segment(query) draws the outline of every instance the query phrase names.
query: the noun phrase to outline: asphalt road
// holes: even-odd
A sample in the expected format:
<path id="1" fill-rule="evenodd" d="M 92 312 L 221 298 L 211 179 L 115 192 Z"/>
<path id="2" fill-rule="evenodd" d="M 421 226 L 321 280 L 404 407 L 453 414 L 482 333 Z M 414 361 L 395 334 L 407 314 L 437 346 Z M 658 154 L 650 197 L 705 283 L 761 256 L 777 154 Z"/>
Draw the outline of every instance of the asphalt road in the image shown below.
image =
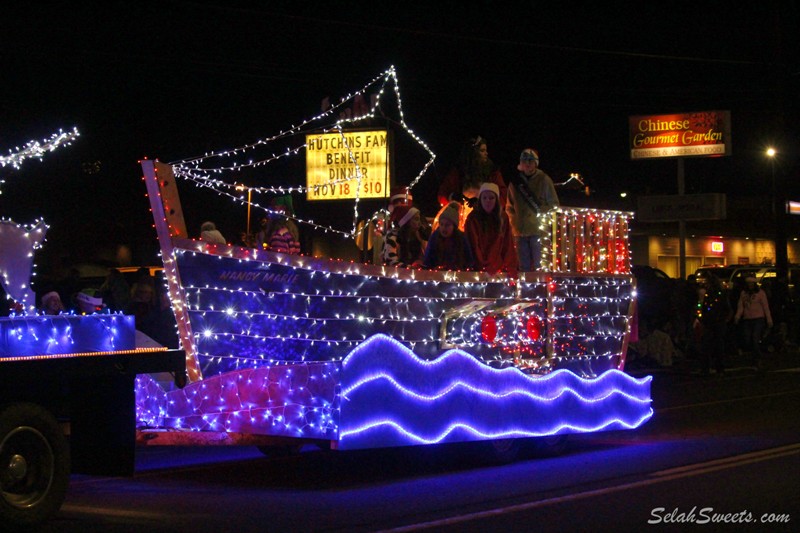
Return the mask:
<path id="1" fill-rule="evenodd" d="M 63 510 L 42 530 L 46 532 L 146 532 L 436 531 L 800 531 L 800 437 L 800 353 L 772 355 L 764 372 L 735 364 L 724 377 L 703 377 L 690 371 L 660 370 L 653 372 L 654 418 L 637 430 L 575 436 L 560 456 L 527 458 L 501 467 L 484 461 L 473 445 L 343 453 L 308 449 L 296 456 L 267 458 L 253 447 L 139 448 L 134 478 L 73 477 Z"/>

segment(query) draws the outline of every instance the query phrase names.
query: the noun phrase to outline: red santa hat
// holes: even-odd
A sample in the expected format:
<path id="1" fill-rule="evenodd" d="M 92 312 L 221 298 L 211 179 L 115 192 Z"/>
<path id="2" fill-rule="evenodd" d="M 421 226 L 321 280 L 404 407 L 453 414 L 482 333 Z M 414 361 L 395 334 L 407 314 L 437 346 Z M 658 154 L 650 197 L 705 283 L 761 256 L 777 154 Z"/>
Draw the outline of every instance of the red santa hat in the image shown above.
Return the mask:
<path id="1" fill-rule="evenodd" d="M 401 204 L 396 206 L 392 213 L 391 219 L 398 227 L 402 227 L 412 219 L 416 215 L 420 213 L 418 209 L 405 204 Z"/>
<path id="2" fill-rule="evenodd" d="M 389 211 L 391 212 L 397 204 L 410 204 L 413 200 L 413 198 L 408 187 L 402 187 L 396 187 L 392 189 L 391 194 L 389 198 Z"/>

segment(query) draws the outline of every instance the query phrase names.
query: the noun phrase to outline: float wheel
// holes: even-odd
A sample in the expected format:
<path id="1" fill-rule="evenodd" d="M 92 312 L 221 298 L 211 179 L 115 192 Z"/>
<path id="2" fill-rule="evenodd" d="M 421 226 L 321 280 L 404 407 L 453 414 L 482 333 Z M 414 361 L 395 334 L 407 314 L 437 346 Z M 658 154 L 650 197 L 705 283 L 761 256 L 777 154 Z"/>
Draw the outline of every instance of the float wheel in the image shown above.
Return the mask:
<path id="1" fill-rule="evenodd" d="M 13 530 L 23 531 L 36 528 L 59 510 L 65 498 L 69 480 L 70 469 L 69 448 L 65 437 L 57 421 L 50 412 L 38 405 L 29 403 L 15 403 L 0 407 L 0 522 Z"/>

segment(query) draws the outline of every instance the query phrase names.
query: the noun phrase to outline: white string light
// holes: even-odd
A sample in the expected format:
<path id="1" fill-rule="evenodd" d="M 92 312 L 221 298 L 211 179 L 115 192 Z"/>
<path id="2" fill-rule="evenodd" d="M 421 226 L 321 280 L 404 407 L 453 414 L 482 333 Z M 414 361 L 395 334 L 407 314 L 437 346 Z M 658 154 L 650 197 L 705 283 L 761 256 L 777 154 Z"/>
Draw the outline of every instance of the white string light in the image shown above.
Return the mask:
<path id="1" fill-rule="evenodd" d="M 9 150 L 9 155 L 5 156 L 0 156 L 0 167 L 11 166 L 16 169 L 19 169 L 21 164 L 27 159 L 33 158 L 42 159 L 45 154 L 54 151 L 61 145 L 68 145 L 80 135 L 76 127 L 70 132 L 64 132 L 60 130 L 46 139 L 41 141 L 30 140 L 23 148 L 16 147 L 14 151 Z"/>
<path id="2" fill-rule="evenodd" d="M 377 117 L 387 84 L 391 82 L 397 102 L 400 126 L 430 157 L 408 186 L 409 191 L 418 183 L 433 163 L 435 155 L 425 142 L 417 136 L 405 122 L 398 80 L 394 67 L 390 67 L 359 90 L 342 98 L 336 105 L 316 116 L 288 129 L 250 144 L 227 150 L 211 152 L 199 157 L 184 159 L 171 163 L 175 176 L 192 182 L 198 186 L 208 188 L 223 196 L 229 197 L 242 204 L 261 210 L 270 215 L 279 215 L 305 225 L 351 238 L 357 236 L 362 173 L 358 160 L 349 144 L 344 130 L 344 126 L 356 126 L 363 122 Z M 263 167 L 282 159 L 298 155 L 306 150 L 305 133 L 312 132 L 317 133 L 337 133 L 341 136 L 350 161 L 354 165 L 355 171 L 352 176 L 344 177 L 330 181 L 329 185 L 356 182 L 356 190 L 352 228 L 348 231 L 316 223 L 313 219 L 304 219 L 291 214 L 286 215 L 252 201 L 252 195 L 264 194 L 277 195 L 309 192 L 309 187 L 284 185 L 249 187 L 248 199 L 234 192 L 237 184 L 235 179 L 222 179 L 222 174 L 238 173 L 245 169 Z M 377 87 L 378 91 L 371 108 L 363 115 L 337 119 L 333 124 L 319 126 L 322 121 L 334 116 L 335 112 L 359 96 L 363 96 L 370 90 Z M 266 155 L 257 158 L 257 153 L 273 145 L 277 141 L 295 140 L 296 144 L 280 152 L 268 151 Z M 242 164 L 234 160 L 247 154 L 253 156 Z M 214 160 L 219 160 L 220 164 L 214 164 Z"/>

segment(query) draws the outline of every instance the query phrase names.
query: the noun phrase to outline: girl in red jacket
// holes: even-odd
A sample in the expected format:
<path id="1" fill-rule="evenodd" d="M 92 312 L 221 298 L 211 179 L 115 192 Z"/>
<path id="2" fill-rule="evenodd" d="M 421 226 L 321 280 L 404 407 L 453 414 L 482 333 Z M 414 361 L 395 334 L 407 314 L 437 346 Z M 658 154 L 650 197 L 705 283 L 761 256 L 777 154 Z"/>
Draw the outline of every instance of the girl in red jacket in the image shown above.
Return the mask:
<path id="1" fill-rule="evenodd" d="M 517 275 L 517 255 L 515 250 L 513 237 L 507 215 L 500 205 L 500 193 L 499 188 L 494 182 L 484 182 L 479 189 L 479 204 L 469 215 L 466 220 L 465 231 L 472 247 L 475 256 L 477 269 L 493 274 L 503 271 L 514 277 Z"/>

